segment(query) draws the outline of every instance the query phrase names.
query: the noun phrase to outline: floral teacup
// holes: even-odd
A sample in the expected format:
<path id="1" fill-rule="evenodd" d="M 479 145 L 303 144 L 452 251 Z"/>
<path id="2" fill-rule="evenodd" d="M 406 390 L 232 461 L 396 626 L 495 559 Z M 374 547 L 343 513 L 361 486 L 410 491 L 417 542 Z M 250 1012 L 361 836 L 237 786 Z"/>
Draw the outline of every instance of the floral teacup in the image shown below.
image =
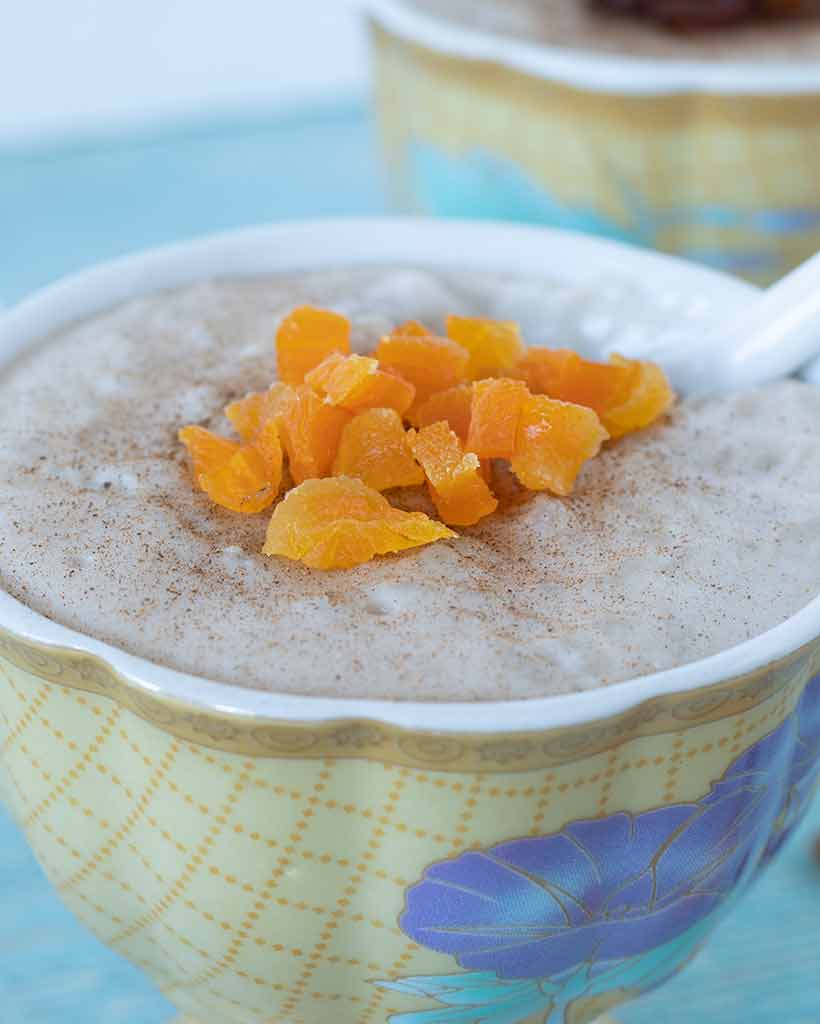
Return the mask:
<path id="1" fill-rule="evenodd" d="M 142 968 L 182 1011 L 208 1024 L 380 1024 L 530 1024 L 586 1024 L 677 972 L 800 822 L 820 772 L 820 600 L 763 636 L 707 660 L 597 691 L 523 702 L 461 705 L 294 698 L 229 687 L 175 673 L 63 628 L 0 592 L 0 789 L 61 897 L 94 934 Z M 567 282 L 618 272 L 639 283 L 623 299 L 622 324 L 632 329 L 672 315 L 692 328 L 707 326 L 747 297 L 749 286 L 670 259 L 591 239 L 542 230 L 471 224 L 373 221 L 274 226 L 144 254 L 84 273 L 27 300 L 0 320 L 0 366 L 62 325 L 130 297 L 203 277 L 355 263 L 399 262 L 504 272 L 544 266 Z"/>

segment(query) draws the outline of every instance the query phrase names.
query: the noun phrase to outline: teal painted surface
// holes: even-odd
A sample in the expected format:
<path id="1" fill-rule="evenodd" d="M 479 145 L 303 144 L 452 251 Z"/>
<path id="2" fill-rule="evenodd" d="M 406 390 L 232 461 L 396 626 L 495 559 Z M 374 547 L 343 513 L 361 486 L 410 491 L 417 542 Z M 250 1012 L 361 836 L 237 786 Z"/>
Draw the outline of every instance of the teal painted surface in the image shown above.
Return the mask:
<path id="1" fill-rule="evenodd" d="M 270 220 L 383 213 L 382 191 L 373 151 L 370 121 L 359 107 L 317 109 L 270 118 L 192 126 L 174 132 L 169 128 L 139 137 L 85 142 L 54 150 L 0 150 L 0 300 L 7 302 L 82 266 L 144 247 Z"/>
<path id="2" fill-rule="evenodd" d="M 136 970 L 85 932 L 58 900 L 31 855 L 20 832 L 0 808 L 0 1020 L 5 1024 L 164 1024 L 174 1016 L 167 1002 L 147 984 Z"/>
<path id="3" fill-rule="evenodd" d="M 81 145 L 58 151 L 0 152 L 0 298 L 9 302 L 71 270 L 140 247 L 270 219 L 378 213 L 384 209 L 366 113 L 351 108 L 308 112 L 303 115 L 212 126 Z M 677 979 L 619 1014 L 620 1024 L 818 1024 L 820 1020 L 820 869 L 812 863 L 810 850 L 814 835 L 820 833 L 820 805 L 816 805 L 810 818 L 770 870 L 720 928 L 696 961 Z M 53 894 L 15 826 L 0 809 L 0 1024 L 166 1024 L 174 1017 L 172 1009 L 133 968 L 102 947 L 77 924 Z"/>
<path id="4" fill-rule="evenodd" d="M 768 872 L 721 926 L 691 965 L 673 981 L 618 1013 L 619 1024 L 816 1024 L 820 1021 L 820 868 L 811 859 L 811 845 L 820 831 L 820 804 L 815 804 L 813 813 Z M 173 1017 L 173 1010 L 148 984 L 139 973 L 91 938 L 59 903 L 11 821 L 0 810 L 0 1020 L 5 1024 L 167 1024 Z"/>

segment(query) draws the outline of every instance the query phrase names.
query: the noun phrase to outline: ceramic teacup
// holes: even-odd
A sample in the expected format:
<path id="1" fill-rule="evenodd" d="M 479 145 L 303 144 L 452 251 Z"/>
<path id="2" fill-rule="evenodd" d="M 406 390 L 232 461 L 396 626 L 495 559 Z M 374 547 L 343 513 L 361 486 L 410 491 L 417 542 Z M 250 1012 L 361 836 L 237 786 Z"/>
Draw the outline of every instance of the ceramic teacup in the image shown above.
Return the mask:
<path id="1" fill-rule="evenodd" d="M 820 770 L 820 598 L 767 634 L 697 663 L 599 690 L 530 701 L 458 705 L 285 697 L 232 687 L 169 671 L 55 624 L 0 591 L 0 789 L 61 898 L 102 941 L 141 967 L 179 1009 L 206 1024 L 440 1024 L 451 1022 L 584 1024 L 668 978 L 688 961 L 801 820 Z M 34 295 L 0 319 L 0 369 L 51 331 L 129 298 L 203 277 L 391 261 L 502 272 L 541 268 L 567 282 L 610 278 L 615 271 L 636 285 L 623 293 L 622 321 L 633 333 L 671 316 L 695 329 L 709 326 L 749 296 L 750 286 L 676 260 L 562 232 L 478 224 L 372 221 L 273 226 L 142 254 L 86 272 Z M 576 343 L 583 340 L 585 317 L 579 309 Z"/>
<path id="2" fill-rule="evenodd" d="M 503 218 L 585 231 L 682 255 L 763 283 L 774 281 L 820 248 L 820 178 L 812 170 L 820 165 L 820 69 L 816 60 L 794 59 L 784 64 L 726 63 L 716 59 L 656 59 L 544 46 L 456 25 L 419 11 L 409 0 L 369 0 L 377 105 L 390 186 L 398 210 L 459 217 Z"/>

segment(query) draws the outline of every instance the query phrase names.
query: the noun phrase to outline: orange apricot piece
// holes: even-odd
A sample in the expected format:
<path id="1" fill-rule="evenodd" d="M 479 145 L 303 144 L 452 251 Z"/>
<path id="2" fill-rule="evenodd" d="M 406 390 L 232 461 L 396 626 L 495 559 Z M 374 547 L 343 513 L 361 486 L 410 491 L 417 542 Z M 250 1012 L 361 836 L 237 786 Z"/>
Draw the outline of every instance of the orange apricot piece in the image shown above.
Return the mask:
<path id="1" fill-rule="evenodd" d="M 408 513 L 395 508 L 378 492 L 359 480 L 343 476 L 305 482 L 290 491 L 274 511 L 269 524 L 263 554 L 277 555 L 301 562 L 311 568 L 324 570 L 349 568 L 369 561 L 377 555 L 398 552 L 455 536 L 449 529 L 420 512 Z"/>
<path id="2" fill-rule="evenodd" d="M 278 491 L 281 484 L 283 465 L 283 452 L 278 425 L 275 418 L 276 408 L 276 397 L 285 385 L 274 385 L 269 392 L 253 392 L 226 407 L 225 414 L 246 444 L 250 444 L 261 453 L 268 467 L 271 483 Z"/>
<path id="3" fill-rule="evenodd" d="M 411 334 L 398 335 L 394 334 L 381 338 L 374 354 L 383 369 L 396 374 L 413 385 L 416 390 L 416 406 L 420 406 L 433 393 L 453 387 L 464 380 L 469 355 L 462 347 L 449 339 Z"/>
<path id="4" fill-rule="evenodd" d="M 333 352 L 305 375 L 304 383 L 320 393 L 329 396 L 332 404 L 342 404 L 333 400 L 338 397 L 343 398 L 379 369 L 377 360 L 356 354 L 346 356 L 338 352 Z"/>
<path id="5" fill-rule="evenodd" d="M 250 446 L 263 457 L 267 468 L 269 481 L 278 495 L 282 480 L 284 454 L 278 424 L 275 419 L 269 418 L 262 423 Z"/>
<path id="6" fill-rule="evenodd" d="M 274 487 L 270 480 L 266 461 L 256 449 L 250 446 L 243 446 L 226 464 L 200 476 L 199 481 L 202 490 L 216 503 L 232 511 L 245 514 L 255 514 L 269 507 L 278 496 L 279 486 Z"/>
<path id="7" fill-rule="evenodd" d="M 440 516 L 445 522 L 455 525 L 472 525 L 496 510 L 498 503 L 487 485 L 481 463 L 476 453 L 465 452 L 458 437 L 445 422 L 438 422 L 417 431 L 408 431 L 408 439 L 411 450 L 424 471 L 432 499 Z"/>
<path id="8" fill-rule="evenodd" d="M 228 441 L 199 427 L 192 426 L 181 429 L 178 436 L 188 450 L 194 464 L 194 471 L 200 488 L 217 504 L 233 511 L 245 514 L 255 514 L 270 506 L 277 497 L 281 481 L 281 453 L 278 477 L 274 474 L 266 456 L 254 446 Z"/>
<path id="9" fill-rule="evenodd" d="M 466 372 L 469 379 L 475 380 L 488 377 L 505 375 L 516 366 L 524 354 L 525 348 L 517 323 L 480 318 L 467 318 L 451 315 L 446 318 L 447 336 L 469 352 L 469 360 Z"/>
<path id="10" fill-rule="evenodd" d="M 491 378 L 473 383 L 470 425 L 466 448 L 483 459 L 499 458 L 510 459 L 515 452 L 519 419 L 522 406 L 529 396 L 527 385 L 523 381 L 507 378 Z"/>
<path id="11" fill-rule="evenodd" d="M 434 336 L 434 332 L 425 327 L 420 321 L 414 320 L 409 320 L 394 329 L 391 335 L 398 336 L 421 337 L 429 337 Z"/>
<path id="12" fill-rule="evenodd" d="M 648 427 L 670 409 L 675 400 L 675 395 L 663 370 L 656 364 L 645 361 L 632 361 L 613 354 L 610 359 L 614 366 L 630 374 L 631 385 L 626 393 L 617 404 L 610 404 L 601 414 L 602 423 L 612 438 L 618 438 L 627 433 Z"/>
<path id="13" fill-rule="evenodd" d="M 541 395 L 535 395 L 527 399 L 522 406 L 519 422 L 515 453 L 511 461 L 511 469 L 523 486 L 534 491 L 546 490 L 561 496 L 569 495 L 585 462 L 597 455 L 608 435 L 594 410 L 587 407 L 564 402 Z"/>
<path id="14" fill-rule="evenodd" d="M 287 454 L 292 478 L 297 485 L 307 479 L 329 475 L 337 450 L 342 431 L 351 418 L 351 414 L 343 408 L 326 403 L 322 397 L 306 385 L 298 387 L 288 387 L 276 393 L 274 403 L 276 411 L 275 418 L 281 437 L 282 444 Z"/>
<path id="15" fill-rule="evenodd" d="M 300 388 L 278 382 L 275 382 L 265 394 L 265 399 L 262 417 L 263 421 L 272 418 L 278 421 L 280 416 L 292 403 L 294 394 L 298 393 Z"/>
<path id="16" fill-rule="evenodd" d="M 433 394 L 415 410 L 415 426 L 424 427 L 440 421 L 445 421 L 458 436 L 462 442 L 466 442 L 470 426 L 472 399 L 472 388 L 466 383 Z"/>
<path id="17" fill-rule="evenodd" d="M 270 391 L 264 392 L 251 392 L 240 399 L 228 405 L 224 410 L 225 414 L 239 435 L 244 441 L 249 442 L 255 438 L 263 424 L 274 412 L 272 400 L 276 392 L 283 385 L 274 385 Z"/>
<path id="18" fill-rule="evenodd" d="M 545 347 L 531 346 L 526 349 L 525 353 L 510 374 L 526 382 L 532 394 L 546 394 L 552 397 L 559 397 L 552 393 L 560 388 L 562 376 L 569 360 L 580 358 L 574 351 L 566 349 L 550 349 Z"/>
<path id="19" fill-rule="evenodd" d="M 517 366 L 533 394 L 544 394 L 559 400 L 592 408 L 601 416 L 606 409 L 623 401 L 638 375 L 632 367 L 586 360 L 573 350 L 534 347 L 529 350 Z"/>
<path id="20" fill-rule="evenodd" d="M 344 317 L 333 312 L 308 306 L 294 309 L 281 323 L 276 338 L 278 380 L 288 384 L 302 384 L 306 374 L 333 352 L 348 354 L 350 350 L 350 322 Z"/>
<path id="21" fill-rule="evenodd" d="M 629 360 L 613 354 L 607 364 L 585 360 L 572 350 L 529 349 L 516 371 L 527 381 L 531 392 L 595 409 L 613 439 L 648 426 L 668 410 L 674 401 L 674 394 L 662 369 L 651 362 Z"/>
<path id="22" fill-rule="evenodd" d="M 355 416 L 344 428 L 333 467 L 333 475 L 358 478 L 377 491 L 424 484 L 424 473 L 410 452 L 406 434 L 401 418 L 395 410 L 390 408 L 378 408 L 365 411 Z"/>
<path id="23" fill-rule="evenodd" d="M 293 393 L 292 386 L 275 382 L 267 392 L 253 392 L 226 407 L 225 414 L 244 441 L 251 442 L 256 438 L 265 424 L 271 420 L 275 420 Z"/>
<path id="24" fill-rule="evenodd" d="M 414 403 L 416 392 L 415 386 L 393 370 L 379 370 L 371 379 L 368 385 L 369 389 L 363 399 L 359 401 L 359 408 L 393 408 L 403 417 Z"/>
<path id="25" fill-rule="evenodd" d="M 334 352 L 305 376 L 305 383 L 324 395 L 331 404 L 341 406 L 353 412 L 359 412 L 371 408 L 392 408 L 403 415 L 413 403 L 415 396 L 415 387 L 397 375 L 381 370 L 376 359 L 359 355 L 344 356 Z"/>
<path id="26" fill-rule="evenodd" d="M 200 474 L 208 472 L 217 466 L 227 463 L 240 447 L 238 442 L 221 437 L 206 429 L 199 426 L 192 425 L 182 428 L 178 433 L 178 438 L 186 448 L 193 465 L 194 475 L 198 478 Z"/>

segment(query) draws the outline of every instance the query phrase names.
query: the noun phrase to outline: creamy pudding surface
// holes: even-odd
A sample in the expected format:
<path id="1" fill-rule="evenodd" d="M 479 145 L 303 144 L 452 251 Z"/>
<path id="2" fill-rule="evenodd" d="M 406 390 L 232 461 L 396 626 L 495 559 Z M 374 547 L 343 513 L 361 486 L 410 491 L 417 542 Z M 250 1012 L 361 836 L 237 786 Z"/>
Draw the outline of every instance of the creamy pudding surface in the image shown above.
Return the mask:
<path id="1" fill-rule="evenodd" d="M 270 384 L 275 368 L 274 335 L 281 316 L 305 302 L 336 309 L 353 319 L 354 349 L 368 351 L 388 328 L 413 316 L 439 328 L 446 312 L 519 319 L 528 342 L 559 347 L 606 336 L 617 345 L 616 315 L 648 301 L 626 293 L 635 283 L 588 290 L 535 278 L 436 273 L 389 266 L 206 282 L 141 299 L 67 329 L 0 373 L 0 584 L 23 603 L 62 624 L 166 666 L 242 687 L 323 696 L 475 701 L 542 696 L 602 686 L 714 654 L 780 623 L 816 595 L 820 582 L 820 389 L 788 381 L 756 391 L 684 401 L 663 422 L 609 446 L 585 468 L 571 499 L 521 492 L 498 465 L 500 511 L 451 540 L 344 571 L 324 572 L 260 554 L 269 514 L 246 517 L 217 508 L 195 486 L 176 430 L 193 422 L 229 434 L 221 409 L 230 400 Z M 396 505 L 432 512 L 421 492 L 390 493 Z M 685 303 L 675 315 L 685 324 Z"/>
<path id="2" fill-rule="evenodd" d="M 608 13 L 579 0 L 421 0 L 402 0 L 408 7 L 434 16 L 458 26 L 496 33 L 525 42 L 593 51 L 603 54 L 616 54 L 685 60 L 762 61 L 787 62 L 792 59 L 820 59 L 820 20 L 804 18 L 770 20 L 727 27 L 721 30 L 684 33 L 668 31 L 648 20 Z"/>

